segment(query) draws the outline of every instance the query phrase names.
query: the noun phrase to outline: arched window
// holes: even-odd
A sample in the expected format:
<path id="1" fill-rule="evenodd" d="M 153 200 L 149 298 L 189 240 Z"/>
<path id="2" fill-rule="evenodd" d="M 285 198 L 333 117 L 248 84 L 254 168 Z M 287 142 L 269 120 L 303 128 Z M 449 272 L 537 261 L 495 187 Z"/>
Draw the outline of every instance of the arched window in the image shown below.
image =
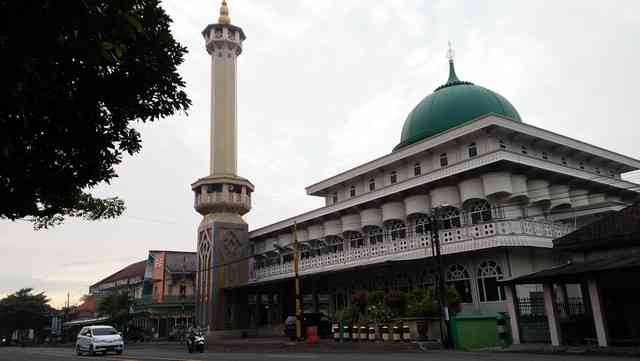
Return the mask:
<path id="1" fill-rule="evenodd" d="M 503 274 L 499 265 L 495 261 L 485 261 L 480 264 L 478 270 L 478 285 L 480 296 L 480 302 L 504 301 L 505 295 L 503 287 L 498 284 L 498 281 L 503 279 Z"/>
<path id="2" fill-rule="evenodd" d="M 374 191 L 376 187 L 375 186 L 375 179 L 373 178 L 372 177 L 369 181 L 369 191 Z"/>
<path id="3" fill-rule="evenodd" d="M 567 165 L 567 161 L 565 157 L 561 157 L 561 161 L 563 165 Z"/>
<path id="4" fill-rule="evenodd" d="M 502 149 L 506 149 L 507 147 L 504 141 L 503 140 L 499 140 L 499 147 Z"/>
<path id="5" fill-rule="evenodd" d="M 323 254 L 324 253 L 334 253 L 343 251 L 344 247 L 344 243 L 343 239 L 339 236 L 326 236 L 324 240 L 325 245 Z"/>
<path id="6" fill-rule="evenodd" d="M 406 229 L 405 224 L 401 221 L 397 220 L 393 220 L 386 223 L 386 229 L 389 234 L 392 241 L 394 241 L 398 239 L 402 239 L 406 238 Z"/>
<path id="7" fill-rule="evenodd" d="M 415 223 L 414 230 L 416 235 L 421 236 L 429 233 L 430 229 L 431 229 L 429 220 L 427 216 L 423 215 L 420 216 L 415 218 Z"/>
<path id="8" fill-rule="evenodd" d="M 414 175 L 417 176 L 421 175 L 421 164 L 418 162 L 414 164 Z"/>
<path id="9" fill-rule="evenodd" d="M 381 228 L 376 226 L 368 226 L 370 227 L 366 227 L 365 233 L 370 245 L 375 245 L 383 242 L 383 233 Z"/>
<path id="10" fill-rule="evenodd" d="M 361 233 L 359 232 L 354 231 L 350 231 L 345 234 L 345 239 L 349 242 L 350 248 L 354 249 L 355 248 L 359 248 L 364 246 L 364 239 Z"/>
<path id="11" fill-rule="evenodd" d="M 527 147 L 523 145 L 521 148 L 522 155 L 523 154 L 528 154 L 528 152 Z"/>
<path id="12" fill-rule="evenodd" d="M 579 168 L 583 170 L 585 169 L 584 163 L 583 162 L 579 162 Z"/>
<path id="13" fill-rule="evenodd" d="M 460 217 L 460 213 L 458 209 L 454 207 L 448 207 L 440 213 L 441 227 L 442 229 L 446 229 L 453 228 L 461 226 Z"/>
<path id="14" fill-rule="evenodd" d="M 449 267 L 446 274 L 447 286 L 455 288 L 460 295 L 463 303 L 470 303 L 473 301 L 472 297 L 471 288 L 471 278 L 468 272 L 464 266 L 458 264 L 454 264 Z"/>
<path id="15" fill-rule="evenodd" d="M 478 200 L 469 204 L 467 208 L 468 213 L 471 224 L 477 224 L 489 221 L 492 219 L 492 213 L 490 204 L 485 200 Z"/>
<path id="16" fill-rule="evenodd" d="M 478 153 L 476 143 L 471 143 L 468 147 L 468 152 L 469 158 L 471 158 L 477 156 Z"/>
<path id="17" fill-rule="evenodd" d="M 350 189 L 350 197 L 355 197 L 356 195 L 356 188 L 355 186 L 351 186 Z"/>
<path id="18" fill-rule="evenodd" d="M 548 160 L 548 156 L 547 152 L 542 152 L 542 159 L 547 160 Z"/>
<path id="19" fill-rule="evenodd" d="M 396 171 L 392 171 L 390 175 L 390 183 L 393 184 L 397 182 L 397 173 Z"/>
<path id="20" fill-rule="evenodd" d="M 446 167 L 448 164 L 447 154 L 446 153 L 442 153 L 440 156 L 440 166 L 442 167 Z"/>

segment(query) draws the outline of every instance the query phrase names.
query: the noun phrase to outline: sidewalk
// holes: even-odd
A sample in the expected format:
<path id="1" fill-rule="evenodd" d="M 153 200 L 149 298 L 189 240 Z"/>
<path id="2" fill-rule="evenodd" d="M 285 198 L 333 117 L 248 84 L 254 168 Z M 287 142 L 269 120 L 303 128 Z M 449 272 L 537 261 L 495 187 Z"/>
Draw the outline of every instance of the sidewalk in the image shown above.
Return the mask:
<path id="1" fill-rule="evenodd" d="M 336 342 L 330 339 L 322 339 L 313 345 L 307 342 L 292 342 L 288 338 L 278 337 L 272 338 L 221 339 L 217 340 L 207 340 L 207 350 L 218 352 L 293 352 L 338 353 L 377 353 L 381 352 L 406 353 L 416 353 L 423 352 L 417 343 L 413 342 L 372 342 L 368 341 L 362 342 Z"/>
<path id="2" fill-rule="evenodd" d="M 475 350 L 473 351 L 481 351 L 501 353 L 518 353 L 541 354 L 555 354 L 578 355 L 593 355 L 610 356 L 633 357 L 640 357 L 640 347 L 614 347 L 609 347 L 603 348 L 596 346 L 552 346 L 548 344 L 521 344 L 519 345 L 511 345 L 505 348 L 491 348 Z"/>

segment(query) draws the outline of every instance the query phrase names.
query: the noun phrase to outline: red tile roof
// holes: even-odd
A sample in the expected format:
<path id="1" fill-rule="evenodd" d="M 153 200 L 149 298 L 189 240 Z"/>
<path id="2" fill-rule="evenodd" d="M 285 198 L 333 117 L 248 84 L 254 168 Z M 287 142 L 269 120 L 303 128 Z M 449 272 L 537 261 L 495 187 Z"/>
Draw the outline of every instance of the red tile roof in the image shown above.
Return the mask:
<path id="1" fill-rule="evenodd" d="M 95 287 L 103 283 L 126 279 L 138 276 L 142 278 L 144 277 L 145 270 L 147 262 L 148 261 L 144 260 L 132 264 L 118 271 L 98 282 L 92 285 L 91 287 Z"/>

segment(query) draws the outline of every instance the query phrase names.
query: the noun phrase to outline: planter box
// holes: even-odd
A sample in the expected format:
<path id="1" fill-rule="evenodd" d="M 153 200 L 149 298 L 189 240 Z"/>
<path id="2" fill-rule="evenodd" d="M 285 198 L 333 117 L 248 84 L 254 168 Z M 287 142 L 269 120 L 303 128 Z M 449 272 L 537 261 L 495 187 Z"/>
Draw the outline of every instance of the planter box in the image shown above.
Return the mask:
<path id="1" fill-rule="evenodd" d="M 427 339 L 432 340 L 441 340 L 440 327 L 440 319 L 431 317 L 432 318 L 397 318 L 392 320 L 389 324 L 403 323 L 409 326 L 412 340 L 418 340 L 420 337 L 418 330 L 418 321 L 425 320 L 427 325 Z M 446 328 L 444 331 L 446 335 Z"/>

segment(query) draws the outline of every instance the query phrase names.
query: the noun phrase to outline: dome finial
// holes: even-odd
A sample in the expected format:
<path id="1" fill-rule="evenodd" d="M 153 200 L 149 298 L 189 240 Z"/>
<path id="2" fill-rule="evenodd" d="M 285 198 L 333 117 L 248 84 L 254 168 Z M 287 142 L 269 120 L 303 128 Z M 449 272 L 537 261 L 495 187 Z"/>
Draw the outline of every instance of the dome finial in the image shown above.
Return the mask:
<path id="1" fill-rule="evenodd" d="M 457 76 L 455 72 L 454 63 L 454 56 L 455 54 L 452 46 L 452 42 L 448 40 L 448 46 L 447 57 L 449 60 L 449 77 L 447 83 L 448 84 L 452 84 L 460 81 Z"/>
<path id="2" fill-rule="evenodd" d="M 222 0 L 222 2 L 220 8 L 220 14 L 218 19 L 218 23 L 221 24 L 230 24 L 229 10 L 227 5 L 226 0 Z"/>

